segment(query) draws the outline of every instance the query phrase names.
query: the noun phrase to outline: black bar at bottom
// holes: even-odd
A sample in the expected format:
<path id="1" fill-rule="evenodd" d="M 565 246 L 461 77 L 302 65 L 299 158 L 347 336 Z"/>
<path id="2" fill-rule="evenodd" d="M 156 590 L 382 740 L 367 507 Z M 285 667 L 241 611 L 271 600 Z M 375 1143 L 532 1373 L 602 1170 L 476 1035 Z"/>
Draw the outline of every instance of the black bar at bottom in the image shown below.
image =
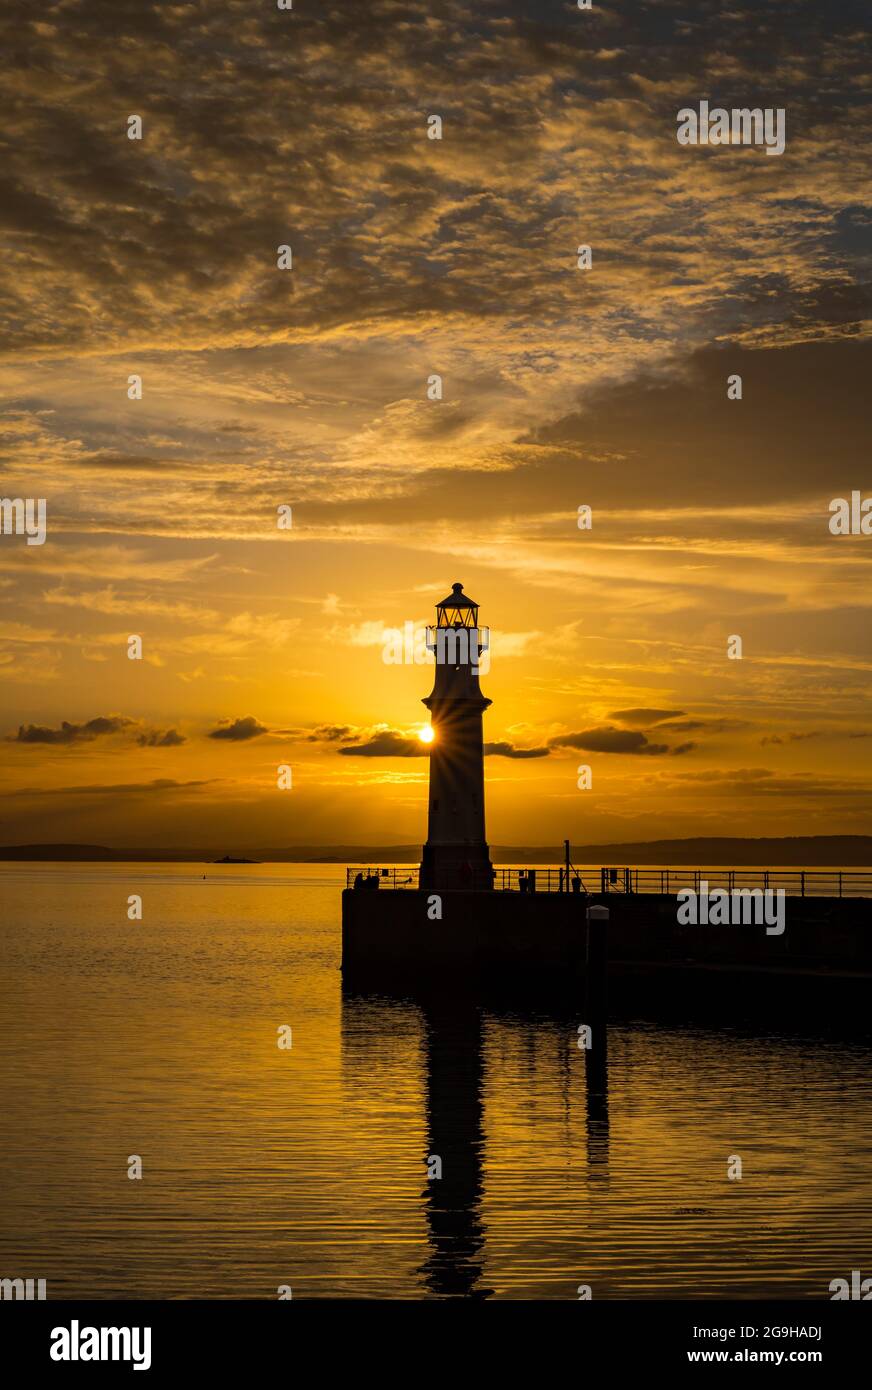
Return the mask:
<path id="1" fill-rule="evenodd" d="M 302 1299 L 270 1302 L 0 1302 L 0 1370 L 14 1370 L 24 1383 L 32 1372 L 58 1379 L 110 1370 L 112 1374 L 159 1381 L 183 1374 L 220 1374 L 223 1382 L 235 1375 L 287 1374 L 307 1351 L 324 1368 L 348 1357 L 349 1369 L 360 1371 L 390 1364 L 399 1378 L 416 1378 L 415 1363 L 407 1360 L 412 1345 L 395 1341 L 410 1314 L 406 1303 L 360 1300 L 311 1301 Z M 517 1309 L 506 1324 L 496 1310 L 479 1313 L 473 1329 L 478 1348 L 477 1358 L 460 1357 L 472 1379 L 481 1356 L 531 1356 L 547 1365 L 560 1350 L 583 1366 L 607 1367 L 618 1374 L 635 1371 L 670 1374 L 679 1367 L 697 1370 L 719 1365 L 736 1370 L 765 1363 L 776 1369 L 800 1364 L 817 1368 L 831 1385 L 835 1374 L 866 1363 L 872 1326 L 866 1298 L 853 1302 L 695 1302 L 566 1301 L 544 1301 L 519 1324 Z M 432 1308 L 415 1316 L 424 1318 L 426 1367 L 431 1380 L 444 1356 L 447 1373 L 457 1370 L 458 1343 L 446 1334 L 445 1313 Z M 548 1341 L 541 1341 L 542 1317 L 547 1317 Z M 84 1359 L 93 1350 L 105 1352 L 107 1359 Z M 56 1351 L 79 1359 L 52 1359 Z M 493 1378 L 494 1365 L 488 1361 L 488 1380 Z M 344 1324 L 356 1335 L 348 1339 Z"/>

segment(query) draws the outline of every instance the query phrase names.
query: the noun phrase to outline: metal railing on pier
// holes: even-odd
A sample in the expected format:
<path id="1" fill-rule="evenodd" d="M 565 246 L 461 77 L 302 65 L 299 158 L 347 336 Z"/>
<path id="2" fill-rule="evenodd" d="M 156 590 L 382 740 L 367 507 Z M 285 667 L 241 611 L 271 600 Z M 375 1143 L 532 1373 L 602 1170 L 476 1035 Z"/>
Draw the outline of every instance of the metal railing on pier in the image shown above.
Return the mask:
<path id="1" fill-rule="evenodd" d="M 582 871 L 571 869 L 568 875 L 565 868 L 536 866 L 529 868 L 508 868 L 495 870 L 495 888 L 500 891 L 537 892 L 566 892 L 587 893 L 591 891 L 582 875 Z"/>
<path id="2" fill-rule="evenodd" d="M 474 872 L 463 886 L 475 890 L 533 893 L 573 892 L 583 894 L 639 894 L 674 895 L 683 890 L 702 891 L 705 883 L 710 891 L 783 891 L 789 897 L 872 897 L 872 873 L 861 870 L 818 869 L 812 870 L 789 869 L 657 867 L 640 867 L 585 866 L 568 870 L 564 867 L 537 866 L 526 868 L 495 868 L 492 881 L 477 881 Z M 361 890 L 385 890 L 416 889 L 420 886 L 418 865 L 402 866 L 351 866 L 346 870 L 346 887 Z"/>
<path id="3" fill-rule="evenodd" d="M 785 896 L 872 897 L 872 873 L 859 870 L 838 870 L 763 869 L 753 868 L 730 869 L 718 867 L 701 869 L 687 867 L 669 868 L 623 868 L 605 867 L 599 869 L 599 891 L 603 893 L 619 893 L 672 895 L 689 888 L 699 893 L 704 883 L 708 890 L 745 891 L 784 891 Z"/>
<path id="4" fill-rule="evenodd" d="M 419 869 L 417 865 L 393 867 L 355 866 L 346 869 L 346 887 L 365 890 L 378 889 L 417 889 L 419 885 Z"/>
<path id="5" fill-rule="evenodd" d="M 588 892 L 578 872 L 572 871 L 568 887 L 566 869 L 538 866 L 530 869 L 499 868 L 486 876 L 470 868 L 467 878 L 462 880 L 461 886 L 474 890 L 488 890 L 524 892 Z M 382 867 L 368 866 L 353 866 L 346 869 L 346 886 L 360 890 L 387 889 L 417 889 L 419 885 L 419 866 Z"/>

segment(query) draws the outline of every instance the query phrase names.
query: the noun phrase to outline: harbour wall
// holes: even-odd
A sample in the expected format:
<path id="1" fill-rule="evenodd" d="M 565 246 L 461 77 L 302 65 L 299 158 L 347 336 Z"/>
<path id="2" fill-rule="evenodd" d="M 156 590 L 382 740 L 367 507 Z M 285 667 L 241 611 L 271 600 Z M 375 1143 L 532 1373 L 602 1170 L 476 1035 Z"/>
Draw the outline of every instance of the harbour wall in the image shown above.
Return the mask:
<path id="1" fill-rule="evenodd" d="M 483 984 L 514 983 L 572 989 L 588 981 L 586 909 L 596 905 L 609 909 L 606 954 L 610 996 L 634 998 L 634 983 L 656 978 L 664 991 L 701 987 L 729 994 L 738 975 L 753 992 L 755 978 L 785 977 L 819 997 L 821 982 L 855 985 L 854 995 L 864 989 L 867 1009 L 872 992 L 872 900 L 864 898 L 786 897 L 784 932 L 768 935 L 764 924 L 721 925 L 679 924 L 676 895 L 646 894 L 598 894 L 441 891 L 441 920 L 431 920 L 433 894 L 422 890 L 366 891 L 347 889 L 342 893 L 342 959 L 346 981 L 440 980 Z"/>

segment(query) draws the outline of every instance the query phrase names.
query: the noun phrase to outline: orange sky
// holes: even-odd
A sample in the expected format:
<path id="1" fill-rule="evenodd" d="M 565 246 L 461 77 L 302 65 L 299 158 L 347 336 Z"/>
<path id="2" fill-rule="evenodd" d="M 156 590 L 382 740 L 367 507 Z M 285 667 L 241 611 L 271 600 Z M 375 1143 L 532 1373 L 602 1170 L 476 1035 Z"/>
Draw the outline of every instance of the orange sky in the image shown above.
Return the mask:
<path id="1" fill-rule="evenodd" d="M 322 843 L 415 844 L 424 840 L 427 762 L 415 740 L 433 671 L 383 662 L 383 629 L 425 623 L 457 579 L 480 604 L 493 641 L 486 721 L 488 834 L 494 844 L 591 842 L 687 835 L 869 833 L 869 537 L 829 534 L 829 501 L 868 486 L 868 189 L 862 143 L 864 80 L 849 21 L 799 3 L 780 33 L 745 8 L 536 5 L 298 4 L 288 13 L 249 3 L 145 8 L 113 33 L 111 5 L 63 0 L 44 15 L 17 0 L 3 19 L 13 69 L 3 210 L 0 494 L 47 499 L 47 543 L 0 536 L 0 840 L 239 849 Z M 787 150 L 682 148 L 675 140 L 675 111 L 700 99 L 787 109 Z M 293 245 L 293 270 L 276 269 L 278 245 Z M 727 401 L 728 374 L 742 375 L 743 400 Z M 443 140 L 426 139 L 430 113 L 443 115 Z M 142 115 L 143 141 L 127 140 L 129 114 Z M 593 245 L 593 268 L 576 268 L 578 244 Z M 144 660 L 127 660 L 129 635 L 142 636 Z M 293 789 L 276 788 L 278 765 L 293 767 Z M 293 506 L 293 529 L 277 530 L 279 505 Z M 578 764 L 592 766 L 593 789 L 577 789 Z M 579 505 L 593 507 L 592 530 L 577 528 Z M 443 377 L 443 399 L 427 399 L 431 374 Z M 732 634 L 743 638 L 743 660 L 727 659 Z M 127 399 L 132 373 L 142 376 L 142 400 Z"/>

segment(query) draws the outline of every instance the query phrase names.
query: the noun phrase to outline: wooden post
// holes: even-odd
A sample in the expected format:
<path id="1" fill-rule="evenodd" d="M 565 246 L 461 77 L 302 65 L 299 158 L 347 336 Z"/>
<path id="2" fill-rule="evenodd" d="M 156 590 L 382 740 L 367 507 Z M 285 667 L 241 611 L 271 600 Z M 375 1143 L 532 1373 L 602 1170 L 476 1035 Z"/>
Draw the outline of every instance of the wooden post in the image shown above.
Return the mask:
<path id="1" fill-rule="evenodd" d="M 607 1126 L 608 1119 L 607 1106 L 608 1042 L 607 1023 L 607 973 L 609 908 L 593 904 L 586 909 L 586 925 L 585 1020 L 591 1028 L 591 1045 L 585 1056 L 585 1073 L 590 1117 L 595 1116 Z"/>
<path id="2" fill-rule="evenodd" d="M 605 976 L 605 968 L 608 961 L 609 927 L 609 909 L 594 904 L 587 911 L 587 968 L 593 972 Z"/>
<path id="3" fill-rule="evenodd" d="M 587 907 L 586 916 L 586 967 L 588 1000 L 592 1009 L 605 1015 L 607 987 L 608 935 L 609 909 L 598 904 Z"/>

